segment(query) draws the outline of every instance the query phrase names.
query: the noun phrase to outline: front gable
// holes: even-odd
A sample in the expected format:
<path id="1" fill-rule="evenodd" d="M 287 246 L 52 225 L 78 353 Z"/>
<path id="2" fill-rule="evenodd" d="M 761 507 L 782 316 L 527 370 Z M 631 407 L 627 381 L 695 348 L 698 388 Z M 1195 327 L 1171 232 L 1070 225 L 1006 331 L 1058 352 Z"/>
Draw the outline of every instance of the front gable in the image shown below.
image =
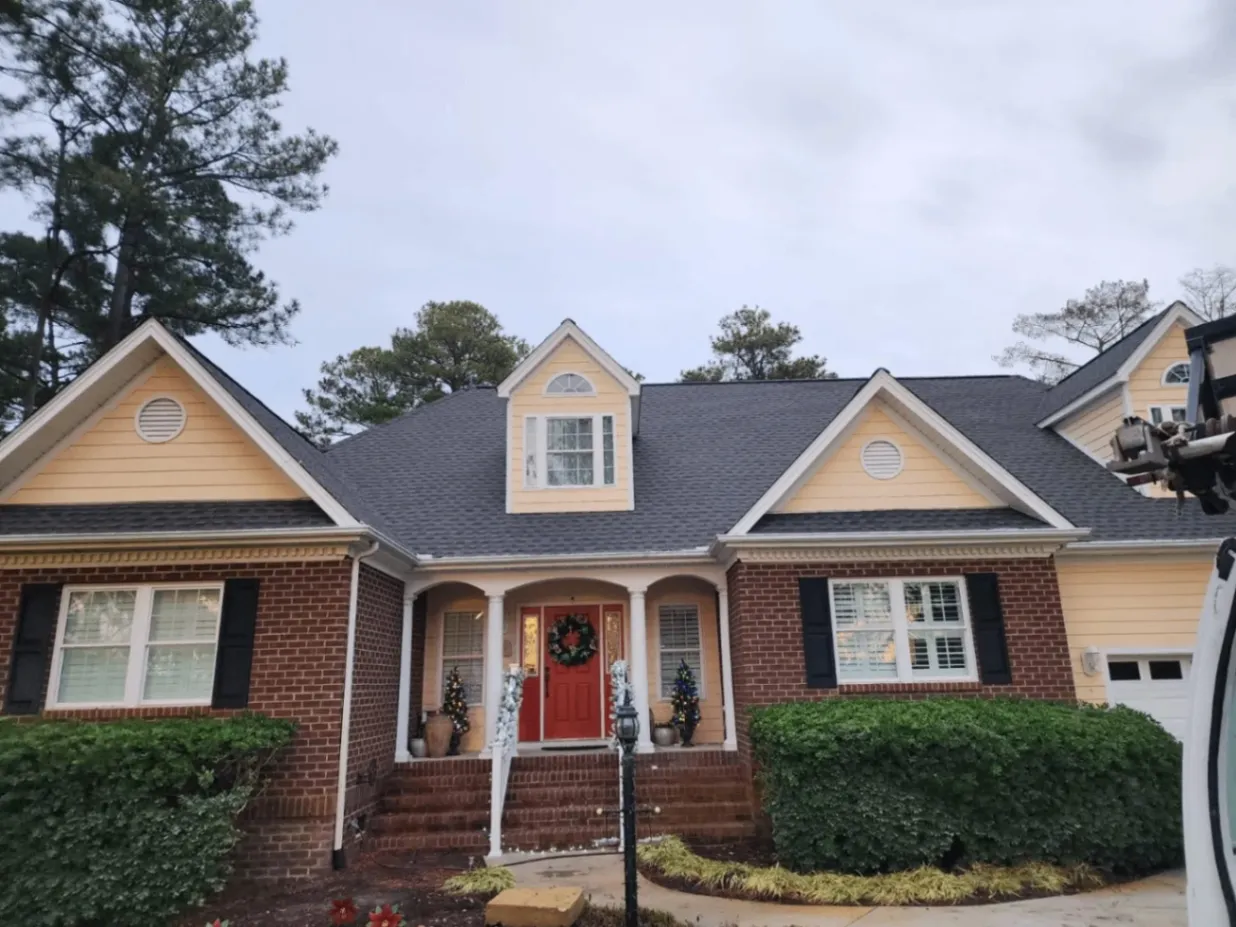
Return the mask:
<path id="1" fill-rule="evenodd" d="M 1003 506 L 995 497 L 981 489 L 978 483 L 954 465 L 927 439 L 895 415 L 883 401 L 872 402 L 856 420 L 850 433 L 820 460 L 804 481 L 772 510 L 777 513 L 801 513 L 903 509 L 985 508 Z"/>
<path id="2" fill-rule="evenodd" d="M 1176 365 L 1188 365 L 1189 357 L 1184 334 L 1187 325 L 1177 320 L 1163 335 L 1141 361 L 1129 374 L 1128 381 L 1129 403 L 1132 413 L 1148 421 L 1152 421 L 1156 412 L 1170 418 L 1170 409 L 1185 408 L 1188 388 L 1187 379 L 1183 382 L 1172 382 L 1180 378 L 1168 375 Z"/>
<path id="3" fill-rule="evenodd" d="M 91 504 L 145 502 L 291 500 L 308 498 L 171 358 L 164 354 L 102 408 L 62 445 L 45 456 L 7 490 L 4 504 Z M 153 399 L 173 423 L 179 413 L 182 425 L 167 440 L 148 440 L 139 433 L 140 415 Z"/>

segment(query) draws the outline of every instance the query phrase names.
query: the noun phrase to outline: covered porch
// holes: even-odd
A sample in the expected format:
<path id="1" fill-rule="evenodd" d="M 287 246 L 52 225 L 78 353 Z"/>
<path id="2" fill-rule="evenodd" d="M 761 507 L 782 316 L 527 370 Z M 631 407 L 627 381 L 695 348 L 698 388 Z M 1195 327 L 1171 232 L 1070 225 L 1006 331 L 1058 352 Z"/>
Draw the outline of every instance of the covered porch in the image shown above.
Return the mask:
<path id="1" fill-rule="evenodd" d="M 526 674 L 518 723 L 518 754 L 528 756 L 600 751 L 610 741 L 612 696 L 609 668 L 618 659 L 627 661 L 641 725 L 638 751 L 654 752 L 650 721 L 669 721 L 674 677 L 684 660 L 695 675 L 702 715 L 693 742 L 701 749 L 737 750 L 729 635 L 729 604 L 724 571 L 712 566 L 656 570 L 607 567 L 568 571 L 471 573 L 456 571 L 422 575 L 405 602 L 400 674 L 396 762 L 413 762 L 407 745 L 423 717 L 441 709 L 446 676 L 456 668 L 464 684 L 471 728 L 459 744 L 462 757 L 485 757 L 494 738 L 504 671 L 518 665 Z M 572 663 L 562 659 L 562 643 L 592 645 L 592 656 Z"/>

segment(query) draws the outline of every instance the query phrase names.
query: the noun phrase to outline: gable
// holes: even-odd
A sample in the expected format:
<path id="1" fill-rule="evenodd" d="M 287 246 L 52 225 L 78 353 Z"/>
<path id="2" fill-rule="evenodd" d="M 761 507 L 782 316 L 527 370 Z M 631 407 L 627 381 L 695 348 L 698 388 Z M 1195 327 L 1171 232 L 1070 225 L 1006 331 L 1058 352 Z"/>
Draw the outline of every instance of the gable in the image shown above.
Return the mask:
<path id="1" fill-rule="evenodd" d="M 1112 455 L 1110 443 L 1124 416 L 1124 393 L 1122 389 L 1116 388 L 1105 397 L 1053 427 L 1066 438 L 1098 461 L 1105 462 L 1111 459 Z"/>
<path id="2" fill-rule="evenodd" d="M 774 511 L 780 513 L 797 513 L 894 509 L 966 509 L 995 507 L 1001 504 L 979 490 L 924 439 L 896 420 L 884 402 L 870 403 L 852 427 L 852 431 Z M 862 463 L 863 450 L 869 443 L 877 440 L 890 442 L 901 452 L 901 471 L 890 479 L 878 479 L 868 474 Z"/>
<path id="3" fill-rule="evenodd" d="M 1173 364 L 1188 361 L 1188 352 L 1184 334 L 1186 326 L 1178 322 L 1171 327 L 1140 363 L 1130 373 L 1128 382 L 1131 404 L 1134 414 L 1150 421 L 1150 406 L 1184 406 L 1187 398 L 1187 385 L 1162 383 L 1164 372 Z"/>
<path id="4" fill-rule="evenodd" d="M 229 501 L 306 499 L 305 495 L 171 358 L 164 355 L 81 427 L 18 479 L 4 500 L 6 504 L 74 504 L 173 501 Z M 159 397 L 172 397 L 185 409 L 184 427 L 176 437 L 163 443 L 150 443 L 140 436 L 135 425 L 137 413 L 147 401 Z"/>

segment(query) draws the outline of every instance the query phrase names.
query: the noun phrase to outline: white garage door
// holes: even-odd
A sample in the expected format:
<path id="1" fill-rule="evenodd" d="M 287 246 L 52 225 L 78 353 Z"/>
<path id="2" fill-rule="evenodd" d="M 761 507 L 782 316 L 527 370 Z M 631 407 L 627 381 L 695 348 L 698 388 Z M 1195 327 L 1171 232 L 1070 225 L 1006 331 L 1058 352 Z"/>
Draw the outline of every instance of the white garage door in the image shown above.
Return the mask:
<path id="1" fill-rule="evenodd" d="M 1108 676 L 1108 695 L 1110 703 L 1125 705 L 1150 715 L 1178 739 L 1183 739 L 1187 725 L 1188 707 L 1188 681 L 1191 659 L 1186 655 L 1154 655 L 1140 656 L 1110 655 L 1107 662 Z"/>

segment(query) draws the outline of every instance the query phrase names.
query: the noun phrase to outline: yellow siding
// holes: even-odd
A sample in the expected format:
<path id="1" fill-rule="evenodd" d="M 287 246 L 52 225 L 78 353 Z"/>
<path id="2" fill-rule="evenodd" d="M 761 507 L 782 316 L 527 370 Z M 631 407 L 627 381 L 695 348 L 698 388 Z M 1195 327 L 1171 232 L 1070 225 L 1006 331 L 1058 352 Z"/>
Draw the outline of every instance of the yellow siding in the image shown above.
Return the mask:
<path id="1" fill-rule="evenodd" d="M 864 413 L 854 431 L 792 495 L 776 508 L 780 512 L 858 511 L 888 509 L 978 508 L 998 505 L 981 493 L 923 441 L 890 418 L 882 404 L 874 402 Z M 889 439 L 901 449 L 904 468 L 895 478 L 884 480 L 870 477 L 862 467 L 860 456 L 864 445 L 877 438 Z"/>
<path id="2" fill-rule="evenodd" d="M 1211 555 L 1200 554 L 1188 556 L 1098 557 L 1057 558 L 1056 567 L 1078 699 L 1096 702 L 1107 701 L 1103 674 L 1088 677 L 1081 670 L 1081 654 L 1090 645 L 1100 649 L 1142 647 L 1153 648 L 1192 647 L 1213 560 Z"/>
<path id="3" fill-rule="evenodd" d="M 295 499 L 305 496 L 175 363 L 165 356 L 153 366 L 151 373 L 74 442 L 59 452 L 5 501 L 12 504 L 51 504 L 165 501 L 221 501 Z M 146 401 L 159 395 L 176 398 L 186 408 L 186 424 L 180 435 L 164 444 L 147 443 L 136 433 L 135 414 Z"/>
<path id="4" fill-rule="evenodd" d="M 1110 443 L 1124 416 L 1123 393 L 1118 387 L 1106 397 L 1099 400 L 1057 426 L 1059 432 L 1104 462 L 1112 458 Z"/>
<path id="5" fill-rule="evenodd" d="M 627 510 L 631 508 L 630 486 L 631 472 L 629 455 L 630 398 L 625 389 L 611 376 L 572 338 L 566 338 L 513 392 L 509 400 L 510 509 L 514 513 Z M 524 489 L 524 429 L 526 416 L 568 414 L 605 414 L 614 416 L 615 455 L 615 485 L 603 487 Z M 597 393 L 592 396 L 546 396 L 543 391 L 552 378 L 563 372 L 580 373 L 591 381 Z"/>
<path id="6" fill-rule="evenodd" d="M 1187 385 L 1162 385 L 1162 375 L 1171 364 L 1189 360 L 1184 336 L 1185 326 L 1178 323 L 1174 325 L 1142 362 L 1130 375 L 1129 388 L 1134 412 L 1146 420 L 1150 419 L 1149 406 L 1154 405 L 1184 405 L 1187 397 Z"/>
<path id="7" fill-rule="evenodd" d="M 660 666 L 659 606 L 664 605 L 696 605 L 699 609 L 703 678 L 699 680 L 701 720 L 694 738 L 696 744 L 718 744 L 724 741 L 723 695 L 721 675 L 719 637 L 715 593 L 712 587 L 693 579 L 673 579 L 657 583 L 649 592 L 646 600 L 649 689 L 649 703 L 654 716 L 658 722 L 669 720 L 672 710 L 669 698 L 661 699 L 659 690 Z"/>

